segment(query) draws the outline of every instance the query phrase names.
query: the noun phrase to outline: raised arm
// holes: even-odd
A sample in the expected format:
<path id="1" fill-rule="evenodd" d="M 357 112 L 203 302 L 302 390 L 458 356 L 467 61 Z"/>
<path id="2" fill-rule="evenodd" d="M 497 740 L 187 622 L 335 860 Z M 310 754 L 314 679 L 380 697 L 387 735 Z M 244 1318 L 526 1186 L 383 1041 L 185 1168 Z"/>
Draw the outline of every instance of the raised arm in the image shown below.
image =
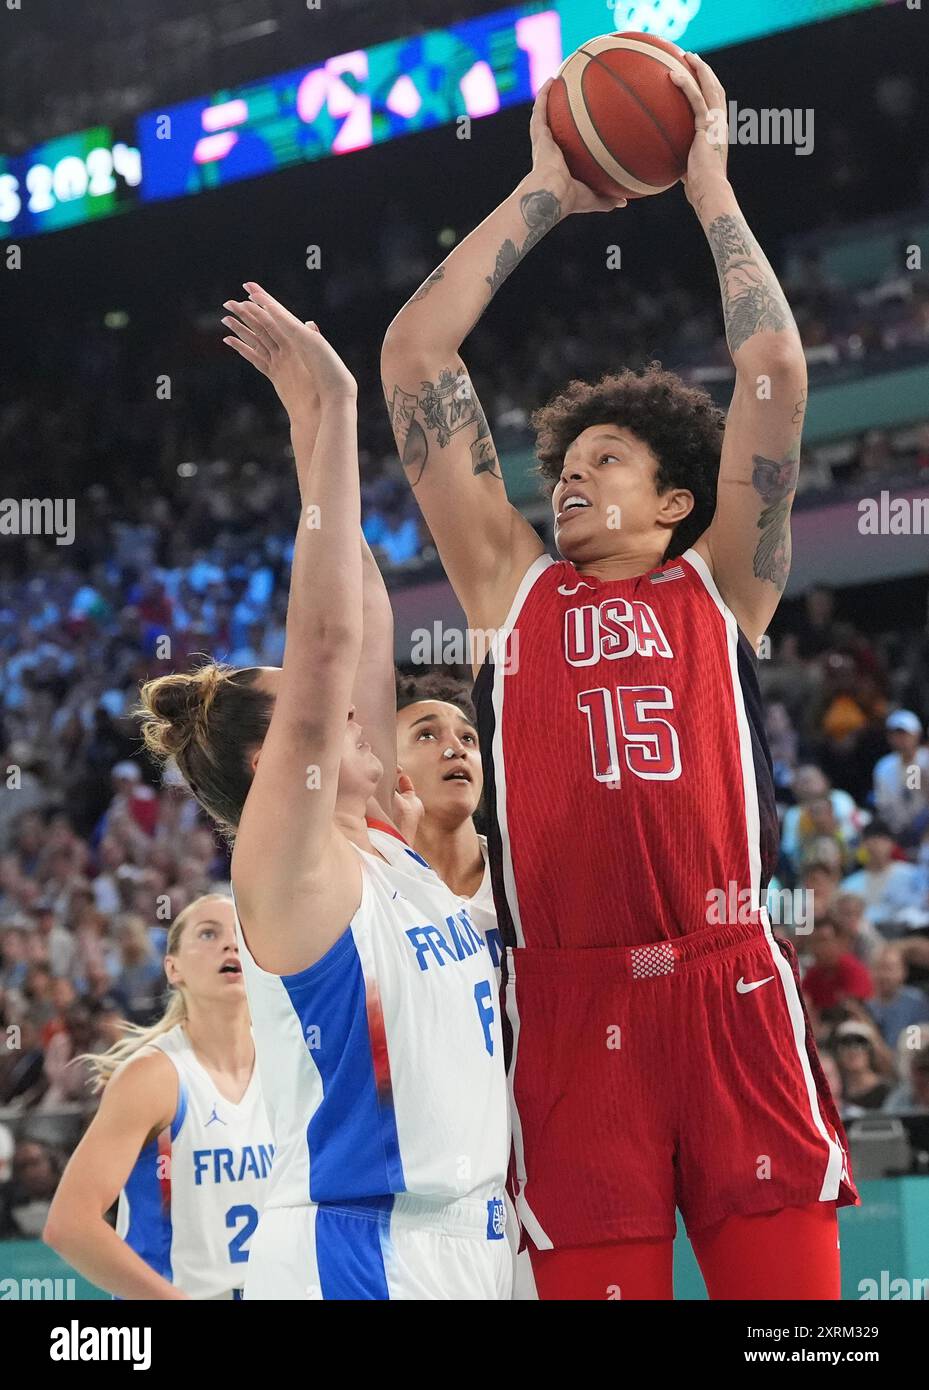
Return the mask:
<path id="1" fill-rule="evenodd" d="M 807 393 L 806 360 L 796 324 L 774 272 L 747 225 L 725 174 L 728 145 L 725 92 L 712 70 L 694 54 L 687 57 L 694 76 L 681 83 L 694 108 L 697 132 L 689 157 L 685 188 L 712 250 L 719 277 L 727 341 L 736 370 L 736 382 L 723 440 L 714 519 L 695 547 L 709 564 L 723 598 L 750 641 L 756 646 L 775 611 L 787 581 L 791 559 L 790 511 L 798 479 L 801 434 Z"/>
<path id="2" fill-rule="evenodd" d="M 357 721 L 364 729 L 374 752 L 384 767 L 384 776 L 374 798 L 388 815 L 396 778 L 396 701 L 393 616 L 388 593 L 376 561 L 359 526 L 359 541 L 362 559 L 362 642 L 351 699 Z M 309 489 L 309 468 L 316 446 L 320 420 L 320 399 L 310 372 L 297 370 L 291 389 L 284 388 L 292 424 L 297 480 L 303 514 L 312 504 Z M 255 338 L 263 332 L 262 309 L 252 301 L 226 301 L 229 316 L 223 320 L 238 340 L 243 357 L 247 348 L 255 349 Z M 267 375 L 263 356 L 252 362 Z M 302 326 L 316 331 L 316 323 L 310 320 Z"/>
<path id="3" fill-rule="evenodd" d="M 264 968 L 284 973 L 302 968 L 324 953 L 349 921 L 360 893 L 360 871 L 355 853 L 333 825 L 344 739 L 362 644 L 362 570 L 355 382 L 337 355 L 313 326 L 301 323 L 256 284 L 245 285 L 259 313 L 239 314 L 246 324 L 225 341 L 270 378 L 289 415 L 297 472 L 305 499 L 294 547 L 287 616 L 285 653 L 272 715 L 241 818 L 231 865 L 240 912 L 252 948 Z M 314 393 L 319 399 L 318 421 L 306 403 Z M 308 918 L 307 902 L 318 905 Z"/>
<path id="4" fill-rule="evenodd" d="M 446 258 L 400 311 L 387 330 L 382 352 L 382 378 L 388 409 L 403 466 L 439 550 L 440 557 L 472 628 L 496 628 L 502 623 L 523 574 L 544 548 L 532 527 L 508 501 L 490 429 L 459 350 L 499 288 L 532 247 L 569 212 L 614 207 L 571 178 L 544 120 L 547 85 L 539 94 L 532 117 L 533 168 L 512 193 Z"/>

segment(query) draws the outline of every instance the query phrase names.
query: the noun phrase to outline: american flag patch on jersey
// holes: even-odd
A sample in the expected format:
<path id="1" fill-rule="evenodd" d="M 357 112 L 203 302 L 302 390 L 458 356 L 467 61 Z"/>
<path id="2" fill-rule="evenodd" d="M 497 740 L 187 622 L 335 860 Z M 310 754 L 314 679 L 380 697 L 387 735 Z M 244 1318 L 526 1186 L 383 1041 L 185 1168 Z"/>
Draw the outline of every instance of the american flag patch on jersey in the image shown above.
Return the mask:
<path id="1" fill-rule="evenodd" d="M 683 578 L 686 574 L 682 566 L 676 566 L 669 569 L 649 576 L 651 585 L 657 584 Z"/>

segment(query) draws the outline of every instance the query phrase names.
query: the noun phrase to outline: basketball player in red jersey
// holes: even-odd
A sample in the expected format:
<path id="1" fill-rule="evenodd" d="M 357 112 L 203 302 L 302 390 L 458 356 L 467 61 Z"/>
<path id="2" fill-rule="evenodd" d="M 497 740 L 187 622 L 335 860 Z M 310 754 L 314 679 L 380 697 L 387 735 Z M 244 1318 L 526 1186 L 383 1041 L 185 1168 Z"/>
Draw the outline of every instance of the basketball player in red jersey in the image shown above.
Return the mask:
<path id="1" fill-rule="evenodd" d="M 801 341 L 778 281 L 744 219 L 726 175 L 727 141 L 712 143 L 727 99 L 712 69 L 692 53 L 683 87 L 694 109 L 696 131 L 683 184 L 716 261 L 736 385 L 726 422 L 706 395 L 656 367 L 569 385 L 536 415 L 537 450 L 551 493 L 560 562 L 552 561 L 529 523 L 508 503 L 489 428 L 458 349 L 504 280 L 538 240 L 572 212 L 607 211 L 614 205 L 572 179 L 545 121 L 547 86 L 540 91 L 531 122 L 533 168 L 513 193 L 434 271 L 389 327 L 381 357 L 386 398 L 403 463 L 472 630 L 497 632 L 495 657 L 475 665 L 475 697 L 491 821 L 489 839 L 495 901 L 507 953 L 505 984 L 514 1111 L 514 1187 L 541 1298 L 670 1298 L 675 1205 L 681 1210 L 712 1298 L 839 1298 L 836 1206 L 855 1201 L 840 1125 L 819 1065 L 799 994 L 792 948 L 774 938 L 763 904 L 779 835 L 755 669 L 755 649 L 776 608 L 790 568 L 789 513 L 797 478 L 807 378 Z"/>

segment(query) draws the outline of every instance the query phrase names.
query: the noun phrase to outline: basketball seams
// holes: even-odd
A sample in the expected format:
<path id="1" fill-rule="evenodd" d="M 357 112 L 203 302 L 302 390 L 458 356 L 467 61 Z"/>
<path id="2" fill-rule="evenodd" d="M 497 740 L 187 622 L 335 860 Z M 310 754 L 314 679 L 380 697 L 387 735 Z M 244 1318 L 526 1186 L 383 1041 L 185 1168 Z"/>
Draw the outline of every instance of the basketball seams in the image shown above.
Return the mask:
<path id="1" fill-rule="evenodd" d="M 584 53 L 589 62 L 597 64 L 624 92 L 647 118 L 658 133 L 675 160 L 686 164 L 686 153 L 682 154 L 675 148 L 671 137 L 649 107 L 645 105 L 637 92 L 612 68 L 598 54 L 592 53 L 583 47 L 577 51 Z M 653 61 L 657 61 L 670 71 L 675 69 L 653 53 L 645 53 L 642 49 L 629 47 L 625 51 L 639 53 Z M 591 113 L 591 123 L 595 124 Z M 616 51 L 614 46 L 610 51 Z"/>
<path id="2" fill-rule="evenodd" d="M 593 151 L 589 149 L 587 142 L 578 124 L 572 99 L 572 89 L 564 75 L 564 71 L 578 54 L 574 52 L 563 66 L 561 73 L 565 94 L 564 109 L 577 139 L 577 147 L 600 173 L 628 196 L 639 196 L 630 188 L 626 188 L 625 184 L 617 184 L 615 178 L 604 168 Z M 593 129 L 603 144 L 604 151 L 609 151 L 595 124 L 584 99 L 581 83 L 583 68 L 580 74 L 570 80 L 577 83 L 577 93 Z M 614 160 L 617 170 L 621 170 L 622 166 Z M 643 182 L 642 187 L 651 187 Z"/>
<path id="3" fill-rule="evenodd" d="M 582 70 L 578 82 L 578 95 L 584 105 L 587 117 L 592 127 L 606 150 L 611 149 L 599 125 L 584 90 Z M 628 172 L 634 181 L 644 187 L 650 188 L 654 187 L 650 180 L 646 179 L 632 167 L 623 165 L 613 156 L 616 165 L 620 168 L 628 168 Z M 653 124 L 660 130 L 651 113 L 630 90 L 629 95 L 633 97 L 637 105 Z M 596 57 L 582 48 L 579 52 L 584 52 L 590 62 L 597 62 Z M 605 64 L 600 64 L 601 67 L 606 68 Z"/>
<path id="4" fill-rule="evenodd" d="M 590 160 L 599 174 L 604 176 L 628 196 L 649 196 L 670 188 L 676 180 L 660 185 L 638 179 L 613 154 L 594 124 L 590 109 L 582 89 L 582 76 L 586 67 L 584 63 L 579 74 L 572 73 L 563 78 L 565 104 L 578 135 L 577 150 Z"/>

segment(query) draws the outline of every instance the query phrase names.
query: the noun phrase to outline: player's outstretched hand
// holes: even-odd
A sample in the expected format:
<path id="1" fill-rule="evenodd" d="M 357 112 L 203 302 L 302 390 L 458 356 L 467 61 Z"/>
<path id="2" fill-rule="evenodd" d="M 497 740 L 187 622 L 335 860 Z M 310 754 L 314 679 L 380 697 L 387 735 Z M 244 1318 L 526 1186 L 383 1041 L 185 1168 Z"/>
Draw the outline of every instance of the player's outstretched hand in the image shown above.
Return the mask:
<path id="1" fill-rule="evenodd" d="M 357 393 L 355 379 L 313 321 L 302 322 L 255 282 L 246 282 L 245 287 L 249 294 L 248 301 L 228 301 L 223 305 L 231 313 L 221 321 L 231 331 L 224 341 L 271 380 L 288 413 L 319 409 L 321 402 L 337 398 L 355 398 Z"/>
<path id="2" fill-rule="evenodd" d="M 670 74 L 670 78 L 688 98 L 695 115 L 695 136 L 689 153 L 687 168 L 683 181 L 687 198 L 696 208 L 699 199 L 710 183 L 727 180 L 728 135 L 726 94 L 719 79 L 707 63 L 696 54 L 684 53 L 691 75 Z"/>
<path id="3" fill-rule="evenodd" d="M 540 87 L 534 103 L 530 124 L 533 175 L 538 175 L 544 180 L 545 186 L 559 198 L 563 215 L 585 212 L 608 212 L 626 205 L 627 199 L 606 198 L 596 193 L 588 186 L 572 177 L 560 148 L 552 135 L 547 118 L 547 98 L 553 79 L 549 79 Z"/>

